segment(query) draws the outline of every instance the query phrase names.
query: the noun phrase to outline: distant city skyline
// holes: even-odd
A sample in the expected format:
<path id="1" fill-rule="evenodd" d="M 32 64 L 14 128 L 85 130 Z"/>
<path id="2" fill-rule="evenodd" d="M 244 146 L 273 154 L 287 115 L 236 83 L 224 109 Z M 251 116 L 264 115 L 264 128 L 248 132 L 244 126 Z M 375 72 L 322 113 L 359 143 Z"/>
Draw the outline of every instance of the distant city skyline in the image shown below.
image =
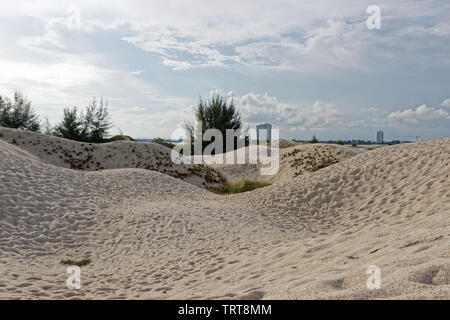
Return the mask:
<path id="1" fill-rule="evenodd" d="M 0 12 L 0 95 L 11 97 L 15 89 L 21 91 L 30 99 L 36 112 L 54 123 L 61 119 L 64 107 L 84 107 L 94 95 L 108 98 L 115 134 L 119 131 L 136 138 L 170 137 L 172 132 L 186 121 L 193 120 L 193 109 L 200 96 L 206 98 L 213 91 L 221 91 L 224 96 L 235 101 L 242 115 L 243 124 L 254 128 L 257 123 L 268 122 L 280 130 L 280 137 L 287 139 L 308 139 L 315 135 L 322 140 L 355 138 L 373 140 L 375 131 L 382 130 L 387 140 L 418 136 L 428 139 L 450 136 L 450 18 L 450 2 L 443 0 L 418 1 L 408 0 L 397 2 L 382 0 L 377 3 L 381 10 L 381 29 L 369 29 L 365 23 L 369 16 L 366 11 L 373 1 L 359 0 L 335 1 L 319 0 L 309 3 L 294 1 L 203 1 L 189 2 L 153 0 L 120 2 L 88 1 L 58 1 L 44 0 L 37 3 L 3 0 Z"/>

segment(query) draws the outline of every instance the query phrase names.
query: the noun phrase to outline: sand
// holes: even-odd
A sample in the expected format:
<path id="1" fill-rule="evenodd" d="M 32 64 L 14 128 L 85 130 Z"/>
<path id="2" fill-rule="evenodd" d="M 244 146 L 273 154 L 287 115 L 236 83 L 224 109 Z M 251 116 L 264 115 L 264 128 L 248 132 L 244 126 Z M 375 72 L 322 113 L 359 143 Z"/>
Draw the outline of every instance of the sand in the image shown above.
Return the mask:
<path id="1" fill-rule="evenodd" d="M 284 145 L 285 147 L 279 149 L 279 167 L 277 172 L 272 175 L 263 175 L 261 169 L 269 166 L 270 160 L 270 151 L 264 151 L 263 154 L 267 160 L 262 163 L 254 164 L 249 163 L 249 153 L 258 154 L 258 146 L 254 145 L 245 148 L 245 159 L 247 159 L 247 164 L 236 165 L 237 161 L 237 153 L 234 153 L 234 160 L 235 164 L 227 164 L 226 161 L 228 153 L 224 154 L 223 159 L 223 164 L 211 164 L 210 166 L 219 172 L 230 183 L 245 180 L 262 181 L 271 183 L 287 181 L 298 176 L 309 172 L 317 166 L 324 163 L 334 164 L 351 158 L 359 154 L 366 152 L 367 148 L 359 148 L 353 147 L 318 143 L 314 144 L 297 143 L 287 144 L 285 140 L 280 146 Z M 268 148 L 262 147 L 266 150 Z"/>
<path id="2" fill-rule="evenodd" d="M 44 151 L 50 145 L 59 145 L 65 151 L 82 147 L 68 140 L 0 128 L 0 139 L 0 299 L 174 299 L 335 299 L 399 299 L 448 299 L 450 292 L 450 138 L 386 147 L 358 154 L 315 172 L 305 172 L 295 177 L 280 176 L 268 187 L 236 195 L 216 195 L 194 184 L 164 173 L 162 164 L 158 170 L 125 167 L 127 153 L 107 153 L 108 145 L 94 147 L 102 150 L 93 152 L 102 162 L 98 171 L 73 169 L 57 156 Z M 81 268 L 81 290 L 68 289 L 66 267 L 60 263 L 61 259 L 79 259 L 84 257 L 91 258 L 91 264 Z M 366 286 L 368 265 L 378 265 L 381 270 L 381 289 L 369 290 Z M 141 147 L 139 143 L 123 142 L 110 145 L 130 151 Z M 24 143 L 19 136 L 41 144 Z"/>
<path id="3" fill-rule="evenodd" d="M 42 134 L 16 130 L 0 127 L 0 140 L 3 140 L 31 153 L 46 163 L 61 167 L 77 170 L 92 171 L 126 168 L 139 168 L 157 171 L 164 173 L 200 187 L 217 187 L 223 184 L 223 178 L 211 169 L 203 165 L 194 165 L 174 164 L 171 159 L 171 149 L 156 143 L 139 143 L 128 141 L 118 141 L 110 143 L 99 144 L 83 143 Z"/>

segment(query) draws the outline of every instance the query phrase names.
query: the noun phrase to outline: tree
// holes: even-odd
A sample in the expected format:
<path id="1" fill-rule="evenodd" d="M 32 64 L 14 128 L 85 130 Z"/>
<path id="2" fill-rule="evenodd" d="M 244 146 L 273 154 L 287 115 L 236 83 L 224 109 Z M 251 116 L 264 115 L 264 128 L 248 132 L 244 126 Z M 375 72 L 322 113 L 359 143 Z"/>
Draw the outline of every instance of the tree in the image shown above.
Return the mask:
<path id="1" fill-rule="evenodd" d="M 108 109 L 108 102 L 104 103 L 102 97 L 98 107 L 94 96 L 93 100 L 86 109 L 86 114 L 84 118 L 84 129 L 87 133 L 87 137 L 90 142 L 104 142 L 109 135 L 109 131 L 113 126 L 112 122 L 110 121 L 110 117 Z"/>
<path id="2" fill-rule="evenodd" d="M 4 99 L 0 94 L 0 126 L 5 126 L 5 127 L 9 124 L 10 120 L 9 119 L 9 115 L 10 103 L 8 98 Z"/>
<path id="3" fill-rule="evenodd" d="M 319 143 L 319 141 L 316 136 L 317 135 L 313 135 L 312 139 L 311 139 L 310 143 L 315 144 L 315 143 Z"/>
<path id="4" fill-rule="evenodd" d="M 34 111 L 31 107 L 31 101 L 26 98 L 21 92 L 17 91 L 14 94 L 14 99 L 12 103 L 9 99 L 0 98 L 0 124 L 6 127 L 25 130 L 34 131 L 40 131 L 40 124 L 37 116 Z"/>
<path id="5" fill-rule="evenodd" d="M 55 131 L 55 135 L 68 139 L 72 140 L 81 141 L 85 141 L 87 136 L 84 125 L 82 116 L 79 116 L 77 108 L 76 106 L 71 109 L 66 107 L 64 110 L 64 114 L 62 122 L 56 126 Z"/>
<path id="6" fill-rule="evenodd" d="M 213 94 L 209 101 L 203 101 L 201 98 L 196 110 L 196 118 L 202 125 L 203 131 L 210 129 L 218 129 L 224 136 L 226 133 L 226 129 L 230 129 L 237 130 L 241 128 L 242 124 L 240 115 L 233 100 L 229 104 L 223 97 L 218 94 Z"/>
<path id="7" fill-rule="evenodd" d="M 188 137 L 191 137 L 191 141 L 196 135 L 199 139 L 207 129 L 218 129 L 222 134 L 224 148 L 226 145 L 226 129 L 238 130 L 242 128 L 242 124 L 240 114 L 237 109 L 234 101 L 228 102 L 218 93 L 212 95 L 210 99 L 206 101 L 200 100 L 195 110 L 195 116 L 198 123 L 201 127 L 201 133 L 200 129 L 195 127 L 194 123 L 190 122 L 185 122 L 185 130 Z"/>
<path id="8" fill-rule="evenodd" d="M 43 118 L 45 119 L 41 127 L 42 133 L 43 133 L 47 135 L 54 135 L 55 133 L 55 129 L 48 119 L 49 118 L 45 117 Z"/>

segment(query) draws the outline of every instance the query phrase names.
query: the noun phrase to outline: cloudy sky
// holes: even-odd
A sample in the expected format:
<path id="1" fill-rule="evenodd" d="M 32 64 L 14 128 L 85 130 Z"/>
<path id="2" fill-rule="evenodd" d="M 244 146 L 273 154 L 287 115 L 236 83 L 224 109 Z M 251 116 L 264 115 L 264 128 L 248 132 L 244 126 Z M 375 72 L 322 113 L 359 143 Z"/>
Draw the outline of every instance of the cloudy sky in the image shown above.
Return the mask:
<path id="1" fill-rule="evenodd" d="M 141 1 L 17 1 L 1 0 L 0 8 L 0 95 L 11 96 L 15 89 L 23 91 L 32 101 L 37 112 L 54 122 L 61 119 L 63 107 L 85 106 L 93 95 L 107 97 L 115 126 L 113 134 L 120 130 L 134 137 L 151 138 L 158 136 L 169 137 L 172 131 L 185 121 L 193 118 L 193 108 L 199 97 L 208 97 L 211 91 L 219 90 L 237 102 L 244 122 L 251 126 L 259 122 L 270 122 L 280 129 L 283 138 L 310 138 L 314 133 L 321 139 L 355 138 L 374 139 L 376 130 L 384 130 L 386 139 L 438 138 L 450 135 L 450 2 L 446 0 L 395 1 L 331 0 L 298 1 L 294 0 L 184 1 L 159 0 Z M 378 5 L 381 10 L 381 29 L 368 29 L 366 22 L 370 15 L 366 11 L 369 5 Z"/>

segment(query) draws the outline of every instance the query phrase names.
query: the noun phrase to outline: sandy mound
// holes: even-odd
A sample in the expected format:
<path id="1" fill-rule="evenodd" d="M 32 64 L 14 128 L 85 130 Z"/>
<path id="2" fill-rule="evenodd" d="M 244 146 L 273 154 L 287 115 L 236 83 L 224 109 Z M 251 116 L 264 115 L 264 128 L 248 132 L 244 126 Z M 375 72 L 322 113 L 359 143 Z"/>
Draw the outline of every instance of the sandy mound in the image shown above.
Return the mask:
<path id="1" fill-rule="evenodd" d="M 278 146 L 278 148 L 286 148 L 295 146 L 303 144 L 301 143 L 300 143 L 288 140 L 282 139 L 278 139 L 280 140 L 276 140 L 276 144 L 273 144 Z"/>
<path id="2" fill-rule="evenodd" d="M 149 143 L 125 141 L 119 141 L 101 144 L 83 143 L 42 134 L 0 127 L 0 139 L 24 149 L 35 155 L 45 162 L 56 166 L 80 170 L 97 171 L 107 169 L 130 168 L 140 168 L 158 171 L 183 180 L 194 185 L 204 187 L 212 187 L 222 185 L 222 177 L 205 165 L 178 165 L 173 163 L 170 156 L 171 149 L 156 143 Z"/>
<path id="3" fill-rule="evenodd" d="M 269 187 L 238 195 L 220 196 L 156 171 L 140 169 L 127 169 L 92 171 L 73 170 L 46 163 L 36 156 L 9 143 L 0 142 L 0 298 L 288 298 L 449 298 L 450 286 L 450 189 L 449 168 L 450 138 L 433 141 L 387 147 L 368 152 L 312 173 L 307 173 Z M 82 268 L 80 291 L 66 289 L 66 266 L 59 264 L 62 258 L 78 259 L 89 257 L 93 263 Z M 370 264 L 381 267 L 381 288 L 373 291 L 366 288 L 367 268 Z"/>
<path id="4" fill-rule="evenodd" d="M 261 175 L 261 167 L 268 167 L 264 164 L 248 164 L 249 152 L 258 153 L 258 146 L 254 145 L 245 148 L 245 155 L 247 160 L 247 164 L 241 164 L 233 165 L 225 164 L 209 165 L 218 171 L 230 182 L 235 182 L 245 180 L 264 181 L 273 183 L 287 181 L 299 175 L 313 171 L 321 164 L 331 165 L 345 160 L 367 151 L 366 149 L 345 146 L 326 144 L 304 144 L 298 143 L 288 146 L 286 140 L 283 148 L 279 148 L 279 171 L 274 175 Z M 267 148 L 260 145 L 259 148 Z M 223 158 L 226 159 L 227 155 L 226 153 Z M 264 154 L 269 154 L 266 150 Z M 233 158 L 236 159 L 236 153 Z"/>

